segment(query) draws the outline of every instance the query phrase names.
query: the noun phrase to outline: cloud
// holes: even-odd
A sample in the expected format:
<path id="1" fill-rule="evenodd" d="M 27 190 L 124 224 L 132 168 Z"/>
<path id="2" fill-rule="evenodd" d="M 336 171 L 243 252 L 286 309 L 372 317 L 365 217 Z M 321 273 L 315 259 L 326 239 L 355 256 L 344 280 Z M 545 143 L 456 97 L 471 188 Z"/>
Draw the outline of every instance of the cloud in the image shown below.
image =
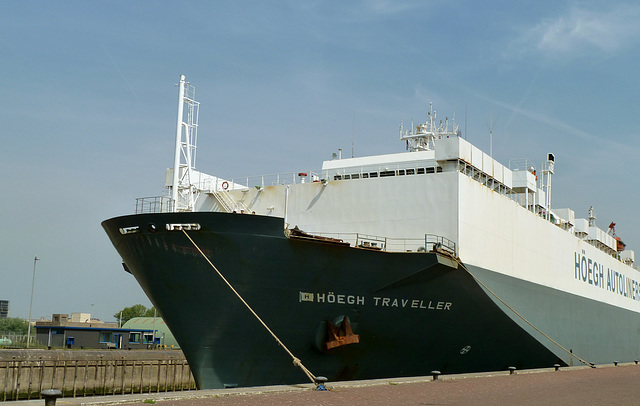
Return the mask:
<path id="1" fill-rule="evenodd" d="M 612 4 L 601 10 L 592 10 L 575 6 L 570 9 L 566 14 L 553 18 L 544 19 L 534 26 L 523 30 L 510 47 L 511 52 L 517 49 L 516 54 L 539 54 L 544 57 L 555 59 L 570 59 L 579 57 L 594 56 L 599 58 L 608 57 L 634 45 L 640 40 L 640 32 L 637 28 L 637 22 L 640 15 L 640 5 Z"/>

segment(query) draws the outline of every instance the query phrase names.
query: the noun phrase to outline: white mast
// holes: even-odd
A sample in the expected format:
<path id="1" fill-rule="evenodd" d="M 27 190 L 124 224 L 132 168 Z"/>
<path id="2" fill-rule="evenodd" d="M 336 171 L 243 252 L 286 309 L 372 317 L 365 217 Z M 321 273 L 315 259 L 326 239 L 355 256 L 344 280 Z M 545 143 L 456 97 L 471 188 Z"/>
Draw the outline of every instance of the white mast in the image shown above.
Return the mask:
<path id="1" fill-rule="evenodd" d="M 430 110 L 428 113 L 428 121 L 422 124 L 418 125 L 415 129 L 410 132 L 404 130 L 401 123 L 400 132 L 400 139 L 406 141 L 407 147 L 410 151 L 422 151 L 433 150 L 435 147 L 435 140 L 452 136 L 460 136 L 459 128 L 455 123 L 455 113 L 453 117 L 452 129 L 449 131 L 449 125 L 448 118 L 443 122 L 436 124 L 436 114 L 433 110 L 432 103 L 430 103 Z"/>
<path id="2" fill-rule="evenodd" d="M 171 186 L 171 196 L 174 212 L 194 210 L 194 203 L 197 197 L 197 188 L 195 188 L 192 179 L 192 172 L 195 168 L 195 162 L 197 134 L 199 103 L 194 100 L 195 94 L 195 88 L 185 81 L 185 75 L 180 75 L 176 136 L 173 171 L 173 178 Z"/>

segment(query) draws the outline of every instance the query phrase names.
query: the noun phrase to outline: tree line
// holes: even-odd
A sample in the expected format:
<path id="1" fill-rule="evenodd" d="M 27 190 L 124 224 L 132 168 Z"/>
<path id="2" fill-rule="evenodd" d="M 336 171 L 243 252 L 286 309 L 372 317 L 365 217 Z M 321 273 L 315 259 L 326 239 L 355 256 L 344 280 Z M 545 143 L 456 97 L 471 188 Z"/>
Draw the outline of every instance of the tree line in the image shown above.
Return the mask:
<path id="1" fill-rule="evenodd" d="M 126 307 L 120 311 L 114 314 L 114 316 L 122 325 L 131 319 L 137 317 L 161 317 L 160 313 L 155 311 L 155 307 L 146 308 L 143 304 L 137 304 L 129 307 Z"/>
<path id="2" fill-rule="evenodd" d="M 26 320 L 18 318 L 0 318 L 0 333 L 5 333 L 10 332 L 19 334 L 26 335 L 28 331 L 28 323 Z"/>

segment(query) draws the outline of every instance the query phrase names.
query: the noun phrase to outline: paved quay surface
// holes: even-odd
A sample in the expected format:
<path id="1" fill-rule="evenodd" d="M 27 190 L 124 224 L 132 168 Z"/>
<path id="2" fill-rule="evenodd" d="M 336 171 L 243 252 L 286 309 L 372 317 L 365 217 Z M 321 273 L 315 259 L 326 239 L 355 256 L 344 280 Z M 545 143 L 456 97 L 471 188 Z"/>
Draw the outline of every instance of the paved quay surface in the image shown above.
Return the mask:
<path id="1" fill-rule="evenodd" d="M 581 367 L 563 368 L 559 371 L 549 369 L 518 371 L 514 375 L 504 372 L 440 376 L 437 382 L 430 377 L 398 378 L 375 380 L 328 383 L 328 391 L 314 391 L 312 385 L 277 386 L 132 395 L 58 399 L 56 405 L 113 405 L 122 404 L 142 406 L 154 403 L 159 406 L 177 406 L 264 405 L 344 406 L 363 405 L 377 406 L 388 405 L 408 406 L 421 405 L 640 405 L 640 365 L 632 364 L 604 365 L 595 368 Z M 3 402 L 3 406 L 16 405 L 27 406 L 44 404 L 44 399 L 31 401 Z"/>

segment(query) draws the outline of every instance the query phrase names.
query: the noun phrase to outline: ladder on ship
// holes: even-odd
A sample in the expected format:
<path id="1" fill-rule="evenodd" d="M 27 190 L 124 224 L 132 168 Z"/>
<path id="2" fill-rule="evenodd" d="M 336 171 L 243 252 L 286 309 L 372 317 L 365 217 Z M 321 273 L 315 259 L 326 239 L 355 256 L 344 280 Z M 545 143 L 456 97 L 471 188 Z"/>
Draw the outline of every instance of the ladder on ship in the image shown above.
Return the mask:
<path id="1" fill-rule="evenodd" d="M 243 212 L 248 213 L 248 208 L 242 202 L 236 201 L 228 190 L 219 190 L 217 191 L 213 191 L 211 192 L 216 199 L 220 205 L 225 211 L 230 213 L 234 211 L 239 212 Z"/>

